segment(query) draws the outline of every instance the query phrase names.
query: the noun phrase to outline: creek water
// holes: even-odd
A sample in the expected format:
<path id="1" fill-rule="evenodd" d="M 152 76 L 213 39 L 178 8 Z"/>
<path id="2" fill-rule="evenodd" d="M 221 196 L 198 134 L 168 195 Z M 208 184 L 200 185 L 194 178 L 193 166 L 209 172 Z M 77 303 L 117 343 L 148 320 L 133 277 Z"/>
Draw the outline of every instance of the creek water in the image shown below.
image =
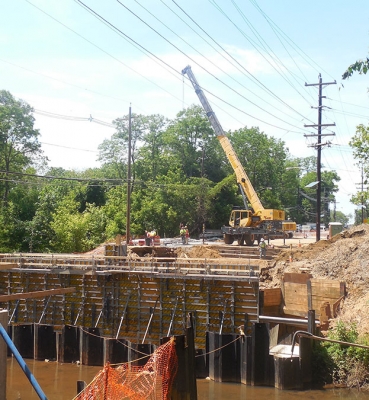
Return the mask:
<path id="1" fill-rule="evenodd" d="M 205 379 L 197 381 L 198 400 L 286 400 L 290 399 L 309 400 L 324 400 L 353 399 L 360 400 L 369 399 L 369 394 L 356 391 L 357 390 L 337 389 L 306 391 L 282 391 L 274 388 L 264 387 L 254 387 L 237 384 L 218 383 Z M 74 364 L 63 364 L 55 362 L 47 362 L 31 360 L 25 360 L 27 365 L 45 394 L 49 400 L 71 400 L 76 396 L 77 390 L 77 381 L 80 380 L 89 383 L 101 369 L 100 367 L 85 366 Z M 38 399 L 38 396 L 14 358 L 9 357 L 7 363 L 7 400 L 29 400 Z"/>

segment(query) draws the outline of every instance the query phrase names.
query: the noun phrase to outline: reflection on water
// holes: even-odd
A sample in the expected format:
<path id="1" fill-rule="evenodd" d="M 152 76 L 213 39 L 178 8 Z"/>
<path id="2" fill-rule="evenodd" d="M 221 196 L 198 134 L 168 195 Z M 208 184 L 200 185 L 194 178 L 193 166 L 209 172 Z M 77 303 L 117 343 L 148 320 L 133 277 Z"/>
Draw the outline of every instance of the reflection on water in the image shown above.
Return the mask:
<path id="1" fill-rule="evenodd" d="M 277 389 L 266 387 L 254 387 L 237 384 L 218 383 L 208 380 L 197 380 L 198 394 L 198 400 L 291 400 L 295 399 L 304 400 L 331 400 L 344 399 L 369 400 L 369 394 L 361 393 L 354 391 L 339 389 L 334 389 L 318 391 L 282 391 Z M 49 400 L 71 400 L 77 395 L 77 381 L 81 380 L 89 383 L 100 370 L 100 367 L 85 366 L 74 364 L 62 364 L 55 362 L 46 362 L 30 360 L 26 359 L 26 363 Z M 7 400 L 23 399 L 24 400 L 31 400 L 39 398 L 14 358 L 8 358 L 7 383 Z"/>

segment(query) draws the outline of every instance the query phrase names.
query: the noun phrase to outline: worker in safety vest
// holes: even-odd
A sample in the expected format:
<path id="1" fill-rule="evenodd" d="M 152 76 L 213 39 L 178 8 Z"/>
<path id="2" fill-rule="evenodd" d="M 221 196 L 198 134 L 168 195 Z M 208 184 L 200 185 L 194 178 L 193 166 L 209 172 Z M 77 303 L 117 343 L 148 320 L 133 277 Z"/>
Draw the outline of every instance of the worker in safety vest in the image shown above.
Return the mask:
<path id="1" fill-rule="evenodd" d="M 180 235 L 182 240 L 182 244 L 185 245 L 186 243 L 186 231 L 185 227 L 182 226 L 180 229 Z"/>
<path id="2" fill-rule="evenodd" d="M 154 238 L 156 235 L 156 231 L 154 228 L 149 234 L 149 236 L 151 240 L 151 246 L 155 245 L 154 244 Z"/>
<path id="3" fill-rule="evenodd" d="M 267 246 L 265 241 L 264 238 L 261 238 L 259 245 L 259 247 L 260 259 L 264 257 L 266 257 L 266 250 Z"/>

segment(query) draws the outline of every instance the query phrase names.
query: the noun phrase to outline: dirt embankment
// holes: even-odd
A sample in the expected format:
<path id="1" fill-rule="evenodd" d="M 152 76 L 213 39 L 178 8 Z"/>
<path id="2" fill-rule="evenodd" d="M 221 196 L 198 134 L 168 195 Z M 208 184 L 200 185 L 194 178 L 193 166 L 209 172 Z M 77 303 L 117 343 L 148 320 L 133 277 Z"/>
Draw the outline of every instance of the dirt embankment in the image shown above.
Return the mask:
<path id="1" fill-rule="evenodd" d="M 352 228 L 339 234 L 328 240 L 324 240 L 295 249 L 281 252 L 272 266 L 261 270 L 261 284 L 267 287 L 278 287 L 285 272 L 308 272 L 315 278 L 323 278 L 342 281 L 346 283 L 347 293 L 339 318 L 346 322 L 356 322 L 360 334 L 369 334 L 369 226 L 364 224 Z"/>
<path id="2" fill-rule="evenodd" d="M 260 285 L 268 288 L 279 287 L 285 272 L 311 273 L 314 278 L 323 278 L 342 281 L 346 283 L 347 293 L 339 318 L 346 322 L 356 322 L 360 334 L 369 333 L 369 225 L 363 224 L 341 233 L 328 240 L 323 240 L 291 249 L 282 250 L 275 260 L 269 263 L 263 260 L 253 260 L 253 263 L 258 263 L 260 268 Z M 206 258 L 210 263 L 222 257 L 216 246 L 190 246 L 188 247 L 179 247 L 174 250 L 176 258 L 187 259 Z M 228 258 L 225 262 L 230 264 L 239 263 L 239 259 Z M 138 254 L 128 253 L 132 259 L 139 258 Z M 152 253 L 145 256 L 153 256 Z"/>

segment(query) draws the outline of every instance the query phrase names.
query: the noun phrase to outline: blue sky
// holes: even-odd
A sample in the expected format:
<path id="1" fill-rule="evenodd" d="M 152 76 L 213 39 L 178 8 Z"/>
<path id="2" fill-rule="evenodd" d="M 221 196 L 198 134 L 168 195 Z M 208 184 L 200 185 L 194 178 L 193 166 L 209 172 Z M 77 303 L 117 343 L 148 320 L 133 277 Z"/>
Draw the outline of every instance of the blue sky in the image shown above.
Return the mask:
<path id="1" fill-rule="evenodd" d="M 36 109 L 36 127 L 40 129 L 43 148 L 52 166 L 81 169 L 96 166 L 97 146 L 115 131 L 107 126 L 77 119 L 91 117 L 108 123 L 127 113 L 130 103 L 134 113 L 163 115 L 172 119 L 182 108 L 199 102 L 191 86 L 179 73 L 186 65 L 190 65 L 201 86 L 210 92 L 206 95 L 225 131 L 246 126 L 257 126 L 268 135 L 284 140 L 293 157 L 316 155 L 316 150 L 309 146 L 317 141 L 313 138 L 305 139 L 304 134 L 314 133 L 313 129 L 304 128 L 304 124 L 317 123 L 317 110 L 318 96 L 316 88 L 306 87 L 305 83 L 317 83 L 320 72 L 324 82 L 338 82 L 323 89 L 324 105 L 323 123 L 336 123 L 336 127 L 325 130 L 335 132 L 337 136 L 322 138 L 333 143 L 322 150 L 322 161 L 327 169 L 335 169 L 341 177 L 340 190 L 337 196 L 337 209 L 347 213 L 355 211 L 349 200 L 350 194 L 355 193 L 360 179 L 359 169 L 354 163 L 348 143 L 358 124 L 368 125 L 368 76 L 355 76 L 342 83 L 341 76 L 349 64 L 368 55 L 369 41 L 369 6 L 367 0 L 348 1 L 244 0 L 129 0 L 83 1 L 90 12 L 77 1 L 15 0 L 2 3 L 0 38 L 0 88 L 10 91 L 13 95 L 26 101 Z M 69 119 L 47 117 L 40 112 L 62 115 Z M 135 46 L 127 37 L 136 41 Z"/>

